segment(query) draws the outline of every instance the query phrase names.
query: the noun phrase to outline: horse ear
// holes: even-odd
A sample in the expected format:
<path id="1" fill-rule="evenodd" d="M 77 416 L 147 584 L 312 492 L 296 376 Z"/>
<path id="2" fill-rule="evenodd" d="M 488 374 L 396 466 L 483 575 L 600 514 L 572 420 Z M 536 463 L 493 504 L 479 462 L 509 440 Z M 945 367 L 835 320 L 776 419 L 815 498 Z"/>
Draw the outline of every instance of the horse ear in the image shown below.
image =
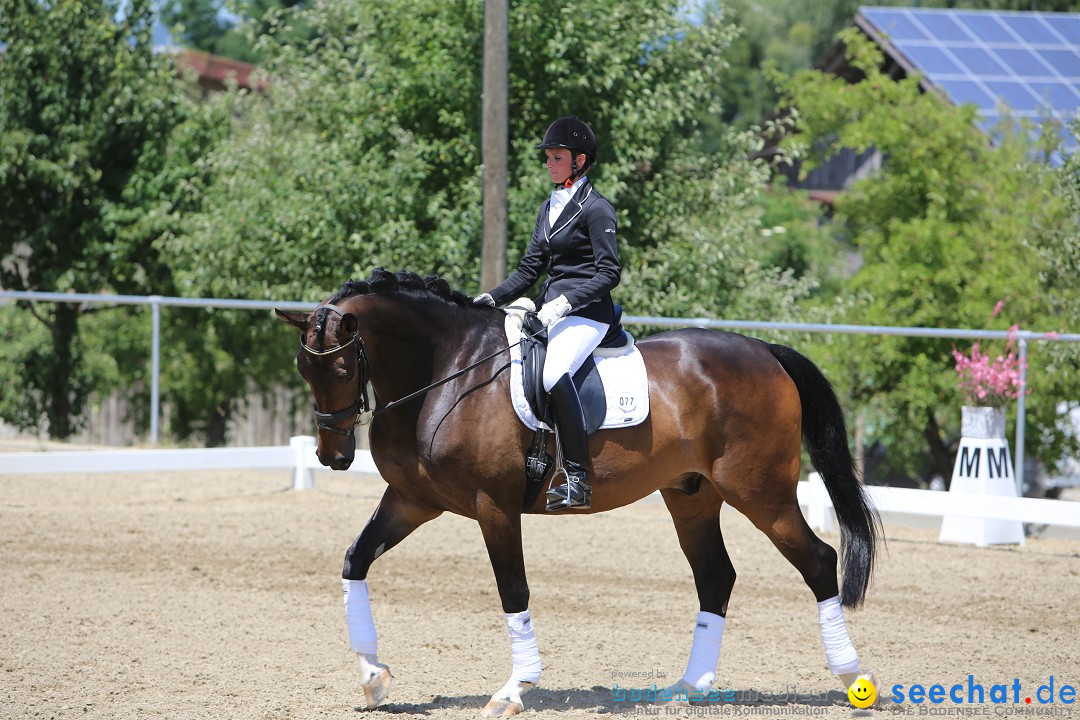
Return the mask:
<path id="1" fill-rule="evenodd" d="M 280 319 L 296 327 L 303 332 L 306 332 L 309 326 L 311 317 L 311 313 L 293 313 L 275 309 L 275 312 Z"/>
<path id="2" fill-rule="evenodd" d="M 347 313 L 342 317 L 339 328 L 342 332 L 350 336 L 357 333 L 358 329 L 358 321 L 355 315 L 351 313 Z"/>

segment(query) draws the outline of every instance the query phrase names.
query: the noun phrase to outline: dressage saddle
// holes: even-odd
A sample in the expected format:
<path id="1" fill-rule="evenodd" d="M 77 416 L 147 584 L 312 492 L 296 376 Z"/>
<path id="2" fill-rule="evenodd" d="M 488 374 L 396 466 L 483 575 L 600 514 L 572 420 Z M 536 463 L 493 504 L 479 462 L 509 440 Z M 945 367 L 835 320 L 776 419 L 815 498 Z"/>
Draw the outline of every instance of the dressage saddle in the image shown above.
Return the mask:
<path id="1" fill-rule="evenodd" d="M 526 313 L 523 328 L 527 336 L 539 333 L 534 337 L 529 337 L 523 342 L 522 359 L 524 394 L 535 416 L 548 424 L 548 396 L 543 387 L 543 371 L 547 348 L 547 332 L 534 313 Z M 591 435 L 601 426 L 606 416 L 607 408 L 603 382 L 591 355 L 572 378 L 579 395 L 585 417 L 586 432 Z M 627 345 L 626 334 L 621 324 L 622 306 L 616 303 L 614 320 L 598 348 L 618 348 Z"/>
<path id="2" fill-rule="evenodd" d="M 553 428 L 552 415 L 549 411 L 549 398 L 543 387 L 543 370 L 547 349 L 547 331 L 534 313 L 526 313 L 522 327 L 527 337 L 523 340 L 522 359 L 524 394 L 535 416 L 549 428 Z M 579 395 L 585 419 L 586 434 L 590 435 L 602 425 L 606 416 L 607 408 L 604 386 L 594 359 L 591 355 L 572 378 Z M 547 452 L 547 437 L 550 431 L 542 426 L 536 430 L 531 448 L 526 458 L 526 490 L 523 502 L 523 510 L 528 510 L 540 494 L 543 482 L 555 463 Z M 616 303 L 614 321 L 598 348 L 619 348 L 628 345 L 628 338 L 621 324 L 622 307 Z"/>

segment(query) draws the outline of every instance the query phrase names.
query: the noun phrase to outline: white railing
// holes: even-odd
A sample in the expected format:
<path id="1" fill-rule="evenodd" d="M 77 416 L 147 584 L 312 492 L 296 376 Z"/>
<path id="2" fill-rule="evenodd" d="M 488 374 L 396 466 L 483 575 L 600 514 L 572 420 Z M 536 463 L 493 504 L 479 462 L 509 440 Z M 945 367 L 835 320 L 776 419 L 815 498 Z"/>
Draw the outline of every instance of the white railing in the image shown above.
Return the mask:
<path id="1" fill-rule="evenodd" d="M 315 438 L 310 436 L 291 437 L 289 446 L 186 449 L 142 449 L 0 453 L 0 475 L 86 473 L 106 473 L 241 469 L 292 469 L 294 490 L 314 488 L 313 469 L 322 467 L 315 454 L 316 444 Z M 357 450 L 350 472 L 379 474 L 369 451 Z"/>
<path id="2" fill-rule="evenodd" d="M 879 512 L 941 517 L 947 515 L 1071 527 L 1080 527 L 1080 502 L 1035 498 L 924 490 L 883 486 L 865 486 L 870 499 Z M 799 503 L 806 508 L 807 523 L 813 528 L 830 531 L 836 528 L 833 506 L 825 487 L 817 473 L 811 473 L 808 481 L 800 482 L 797 490 Z"/>
<path id="3" fill-rule="evenodd" d="M 652 327 L 697 327 L 715 329 L 783 331 L 971 339 L 1017 339 L 1020 358 L 1024 361 L 1021 366 L 1021 383 L 1026 386 L 1026 361 L 1029 341 L 1066 342 L 1080 342 L 1080 333 L 1067 333 L 1020 331 L 1012 334 L 1007 332 L 950 328 L 931 328 L 721 320 L 706 318 L 680 318 L 637 316 L 624 316 L 622 320 L 625 324 Z M 189 307 L 210 307 L 255 310 L 277 309 L 288 310 L 311 310 L 317 304 L 291 301 L 277 301 L 118 295 L 15 291 L 0 290 L 0 299 L 70 303 L 150 305 L 152 314 L 151 351 L 150 445 L 157 446 L 159 436 L 160 394 L 160 310 L 162 306 Z M 1022 392 L 1017 399 L 1016 429 L 1013 454 L 1016 467 L 1015 478 L 1018 492 L 1022 492 L 1024 475 L 1026 410 L 1026 397 Z"/>
<path id="4" fill-rule="evenodd" d="M 315 455 L 315 438 L 310 436 L 292 437 L 289 446 L 166 450 L 109 450 L 0 453 L 0 475 L 183 471 L 221 469 L 288 469 L 292 471 L 294 489 L 314 488 L 313 470 L 321 467 Z M 879 512 L 942 517 L 948 515 L 1072 527 L 1080 527 L 1080 503 L 1060 500 L 970 494 L 888 487 L 867 486 L 870 499 Z M 815 472 L 808 481 L 799 482 L 797 491 L 799 503 L 806 508 L 807 521 L 813 528 L 830 531 L 836 527 L 828 492 Z M 379 474 L 370 452 L 359 449 L 349 472 Z"/>

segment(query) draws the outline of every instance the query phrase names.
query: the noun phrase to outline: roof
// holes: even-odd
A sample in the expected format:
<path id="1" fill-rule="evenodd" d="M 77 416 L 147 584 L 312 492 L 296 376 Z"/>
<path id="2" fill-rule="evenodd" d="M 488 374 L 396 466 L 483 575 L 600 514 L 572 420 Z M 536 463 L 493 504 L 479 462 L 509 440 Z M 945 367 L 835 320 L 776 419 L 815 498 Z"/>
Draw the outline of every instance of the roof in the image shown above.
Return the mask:
<path id="1" fill-rule="evenodd" d="M 890 59 L 909 73 L 921 73 L 925 89 L 939 92 L 956 105 L 972 103 L 978 107 L 979 126 L 990 134 L 1001 120 L 1003 110 L 1014 118 L 1027 118 L 1037 125 L 1050 118 L 1059 125 L 1066 153 L 1077 150 L 1076 140 L 1065 127 L 1080 108 L 1080 14 L 1042 12 L 992 11 L 891 7 L 861 7 L 855 18 L 855 24 L 877 42 Z"/>
<path id="2" fill-rule="evenodd" d="M 261 90 L 265 88 L 265 80 L 258 80 L 251 77 L 258 67 L 249 63 L 190 49 L 175 50 L 178 69 L 182 72 L 190 69 L 196 73 L 199 84 L 206 90 L 224 90 L 230 82 L 235 81 L 236 85 L 241 88 Z"/>

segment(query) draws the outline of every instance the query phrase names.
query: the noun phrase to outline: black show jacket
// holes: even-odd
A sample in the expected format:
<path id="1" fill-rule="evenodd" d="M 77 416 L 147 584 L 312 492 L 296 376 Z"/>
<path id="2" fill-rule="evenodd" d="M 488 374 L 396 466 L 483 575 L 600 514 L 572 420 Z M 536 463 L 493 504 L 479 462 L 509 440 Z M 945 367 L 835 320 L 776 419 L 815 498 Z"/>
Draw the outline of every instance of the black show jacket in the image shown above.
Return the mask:
<path id="1" fill-rule="evenodd" d="M 609 201 L 596 191 L 586 177 L 551 228 L 548 221 L 550 198 L 541 205 L 531 241 L 515 272 L 491 292 L 496 304 L 502 305 L 515 299 L 534 284 L 541 272 L 546 270 L 547 277 L 538 300 L 540 306 L 562 295 L 570 302 L 571 314 L 607 324 L 614 323 L 614 310 L 610 292 L 620 282 L 621 268 L 618 257 L 615 213 Z"/>

